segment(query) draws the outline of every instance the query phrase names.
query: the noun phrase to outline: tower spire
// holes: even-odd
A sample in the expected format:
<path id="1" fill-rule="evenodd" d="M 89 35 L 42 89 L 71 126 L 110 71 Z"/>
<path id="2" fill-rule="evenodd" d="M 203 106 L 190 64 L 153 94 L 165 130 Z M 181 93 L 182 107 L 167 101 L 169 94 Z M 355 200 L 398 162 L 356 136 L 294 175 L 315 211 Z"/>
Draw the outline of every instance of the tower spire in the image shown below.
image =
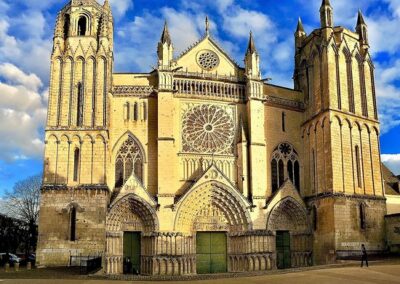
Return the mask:
<path id="1" fill-rule="evenodd" d="M 256 48 L 255 43 L 252 32 L 250 32 L 248 47 L 246 52 L 245 59 L 245 65 L 246 73 L 249 77 L 250 78 L 259 80 L 261 76 L 260 69 L 260 62 L 259 55 Z"/>
<path id="2" fill-rule="evenodd" d="M 173 60 L 173 47 L 172 42 L 168 28 L 168 26 L 167 21 L 165 21 L 163 30 L 160 41 L 159 41 L 157 50 L 158 58 L 158 65 L 160 69 L 167 70 L 170 68 Z"/>
<path id="3" fill-rule="evenodd" d="M 358 10 L 358 13 L 357 26 L 366 25 L 363 15 L 361 10 Z"/>
<path id="4" fill-rule="evenodd" d="M 360 9 L 358 12 L 358 17 L 357 22 L 356 31 L 359 35 L 359 39 L 360 45 L 362 49 L 367 50 L 369 47 L 368 32 L 367 25 L 365 21 L 362 13 Z"/>
<path id="5" fill-rule="evenodd" d="M 299 33 L 305 33 L 304 27 L 302 21 L 300 17 L 299 16 L 296 32 Z"/>
<path id="6" fill-rule="evenodd" d="M 252 53 L 257 53 L 257 51 L 254 40 L 252 31 L 250 31 L 249 43 L 248 44 L 247 53 L 254 54 Z"/>
<path id="7" fill-rule="evenodd" d="M 206 36 L 209 36 L 210 32 L 210 25 L 208 16 L 206 16 L 205 23 L 205 28 Z"/>
<path id="8" fill-rule="evenodd" d="M 329 0 L 322 0 L 322 3 L 320 9 L 320 13 L 321 27 L 324 28 L 333 27 L 333 9 L 331 5 Z"/>
<path id="9" fill-rule="evenodd" d="M 163 44 L 166 43 L 169 45 L 172 43 L 171 38 L 169 33 L 167 21 L 165 21 L 164 26 L 164 27 L 161 38 L 160 42 Z"/>

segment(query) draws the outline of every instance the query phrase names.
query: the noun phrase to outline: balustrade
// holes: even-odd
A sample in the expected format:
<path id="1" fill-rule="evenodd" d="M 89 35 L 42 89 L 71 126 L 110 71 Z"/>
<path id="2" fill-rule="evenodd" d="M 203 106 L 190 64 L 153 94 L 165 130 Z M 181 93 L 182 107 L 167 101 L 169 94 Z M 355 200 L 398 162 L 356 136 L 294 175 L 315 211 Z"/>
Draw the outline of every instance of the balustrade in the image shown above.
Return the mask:
<path id="1" fill-rule="evenodd" d="M 183 94 L 199 96 L 205 96 L 217 98 L 222 99 L 228 99 L 237 101 L 241 101 L 245 100 L 245 85 L 222 82 L 204 81 L 188 79 L 175 78 L 174 83 L 174 89 L 178 94 Z"/>

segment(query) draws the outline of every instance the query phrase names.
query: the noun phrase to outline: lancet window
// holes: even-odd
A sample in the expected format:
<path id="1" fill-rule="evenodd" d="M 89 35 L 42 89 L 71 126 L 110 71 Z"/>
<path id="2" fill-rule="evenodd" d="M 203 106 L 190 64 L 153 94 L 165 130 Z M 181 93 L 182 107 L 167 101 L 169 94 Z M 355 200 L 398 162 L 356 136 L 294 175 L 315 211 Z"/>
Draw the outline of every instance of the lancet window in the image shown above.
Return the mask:
<path id="1" fill-rule="evenodd" d="M 297 151 L 295 150 L 293 146 L 288 143 L 280 143 L 274 151 L 272 155 L 271 168 L 272 192 L 276 192 L 283 184 L 286 179 L 290 179 L 297 189 L 300 190 L 300 165 Z"/>
<path id="2" fill-rule="evenodd" d="M 78 36 L 84 36 L 86 35 L 87 27 L 87 21 L 86 17 L 82 16 L 81 16 L 78 21 Z"/>
<path id="3" fill-rule="evenodd" d="M 123 144 L 118 152 L 115 165 L 115 187 L 121 187 L 129 178 L 133 173 L 139 180 L 139 181 L 143 182 L 143 154 L 141 148 L 136 140 L 131 137 L 129 137 Z"/>

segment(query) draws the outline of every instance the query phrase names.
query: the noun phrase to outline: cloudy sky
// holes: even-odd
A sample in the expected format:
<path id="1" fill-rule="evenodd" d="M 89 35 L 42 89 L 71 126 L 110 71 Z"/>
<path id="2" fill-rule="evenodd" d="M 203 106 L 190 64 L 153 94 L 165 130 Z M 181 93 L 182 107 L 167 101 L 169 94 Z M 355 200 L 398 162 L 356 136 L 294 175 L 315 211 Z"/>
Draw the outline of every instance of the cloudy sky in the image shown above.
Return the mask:
<path id="1" fill-rule="evenodd" d="M 273 83 L 291 87 L 292 81 L 294 46 L 293 35 L 298 17 L 301 17 L 308 33 L 319 26 L 319 8 L 321 0 L 136 0 L 110 0 L 115 18 L 115 71 L 149 72 L 156 62 L 156 48 L 164 20 L 168 21 L 172 38 L 178 55 L 204 34 L 204 19 L 207 14 L 211 21 L 212 36 L 242 65 L 249 31 L 253 31 L 261 57 L 263 76 L 273 78 Z M 43 132 L 46 115 L 48 93 L 50 56 L 55 19 L 58 11 L 66 4 L 68 0 L 0 0 L 0 196 L 18 180 L 42 172 Z M 369 28 L 372 54 L 376 65 L 378 102 L 382 129 L 381 146 L 384 161 L 396 174 L 400 174 L 400 40 L 398 32 L 400 25 L 400 0 L 331 0 L 334 7 L 335 23 L 354 30 L 358 8 L 363 10 Z"/>

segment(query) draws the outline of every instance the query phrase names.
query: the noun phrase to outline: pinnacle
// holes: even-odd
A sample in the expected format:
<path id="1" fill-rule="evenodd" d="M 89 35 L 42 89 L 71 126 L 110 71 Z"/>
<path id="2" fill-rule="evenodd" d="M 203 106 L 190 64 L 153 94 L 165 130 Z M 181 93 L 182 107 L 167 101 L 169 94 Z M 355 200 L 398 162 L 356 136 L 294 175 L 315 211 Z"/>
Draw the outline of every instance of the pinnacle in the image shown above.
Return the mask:
<path id="1" fill-rule="evenodd" d="M 298 21 L 297 28 L 296 32 L 305 32 L 303 24 L 301 18 L 299 17 Z"/>
<path id="2" fill-rule="evenodd" d="M 363 15 L 360 9 L 358 12 L 358 15 L 357 26 L 364 25 L 366 25 Z"/>
<path id="3" fill-rule="evenodd" d="M 209 36 L 210 30 L 210 25 L 209 21 L 208 16 L 206 16 L 205 23 L 206 35 Z"/>
<path id="4" fill-rule="evenodd" d="M 322 2 L 321 6 L 331 6 L 330 0 L 322 0 Z"/>
<path id="5" fill-rule="evenodd" d="M 172 43 L 168 28 L 167 21 L 165 21 L 163 32 L 161 38 L 161 43 L 167 43 L 169 45 Z"/>
<path id="6" fill-rule="evenodd" d="M 249 42 L 247 51 L 248 53 L 250 52 L 252 54 L 257 52 L 255 44 L 253 37 L 253 33 L 251 32 L 250 31 L 250 35 Z"/>

